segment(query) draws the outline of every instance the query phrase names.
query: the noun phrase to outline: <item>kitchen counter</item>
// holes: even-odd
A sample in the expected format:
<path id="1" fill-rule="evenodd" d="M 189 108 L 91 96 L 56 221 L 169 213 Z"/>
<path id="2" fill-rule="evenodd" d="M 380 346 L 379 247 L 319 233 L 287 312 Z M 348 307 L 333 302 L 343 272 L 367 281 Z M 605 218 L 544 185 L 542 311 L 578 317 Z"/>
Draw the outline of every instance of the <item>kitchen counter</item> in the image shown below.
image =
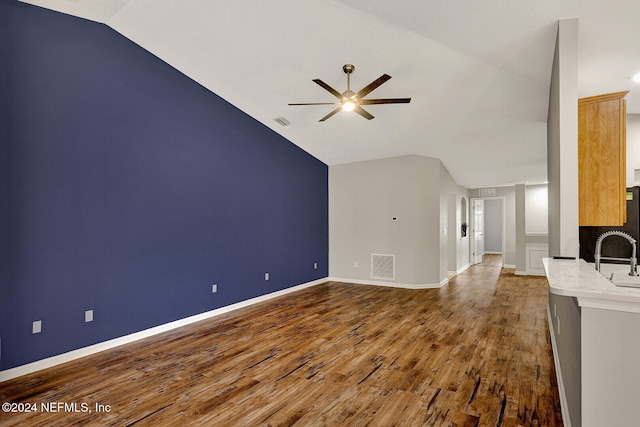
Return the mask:
<path id="1" fill-rule="evenodd" d="M 566 426 L 599 427 L 607 425 L 624 426 L 638 425 L 637 402 L 640 391 L 640 289 L 616 286 L 590 264 L 582 260 L 557 260 L 546 258 L 543 263 L 549 284 L 549 325 L 564 421 Z M 628 276 L 629 267 L 625 265 L 603 264 L 601 269 L 608 277 L 613 271 L 614 279 L 635 281 L 640 279 Z"/>
<path id="2" fill-rule="evenodd" d="M 634 288 L 617 286 L 612 283 L 592 265 L 581 259 L 577 260 L 560 260 L 545 258 L 543 262 L 551 293 L 562 296 L 576 297 L 581 307 L 588 307 L 640 313 L 640 289 Z M 615 273 L 617 277 L 624 277 L 629 271 L 629 266 L 618 264 L 601 264 L 601 270 Z M 640 283 L 640 278 L 632 278 Z"/>

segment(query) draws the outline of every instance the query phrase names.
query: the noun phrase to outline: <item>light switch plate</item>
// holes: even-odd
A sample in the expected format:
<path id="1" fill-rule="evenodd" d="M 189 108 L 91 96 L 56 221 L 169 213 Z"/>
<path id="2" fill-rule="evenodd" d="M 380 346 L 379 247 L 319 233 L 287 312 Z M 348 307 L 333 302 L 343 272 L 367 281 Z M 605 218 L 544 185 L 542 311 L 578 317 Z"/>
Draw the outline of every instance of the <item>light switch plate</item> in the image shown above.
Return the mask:
<path id="1" fill-rule="evenodd" d="M 35 334 L 40 333 L 42 330 L 42 321 L 40 320 L 36 321 L 35 320 L 32 324 L 32 333 Z"/>

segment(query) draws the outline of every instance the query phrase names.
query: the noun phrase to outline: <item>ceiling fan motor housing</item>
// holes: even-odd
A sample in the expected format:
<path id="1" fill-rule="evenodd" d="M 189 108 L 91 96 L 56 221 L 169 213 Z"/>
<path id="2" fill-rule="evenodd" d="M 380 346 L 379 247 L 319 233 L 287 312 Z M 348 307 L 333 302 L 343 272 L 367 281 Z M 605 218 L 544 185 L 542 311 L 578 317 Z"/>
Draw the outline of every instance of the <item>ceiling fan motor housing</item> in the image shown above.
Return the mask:
<path id="1" fill-rule="evenodd" d="M 343 67 L 343 71 L 347 74 L 351 74 L 355 70 L 355 66 L 351 64 L 345 64 Z"/>

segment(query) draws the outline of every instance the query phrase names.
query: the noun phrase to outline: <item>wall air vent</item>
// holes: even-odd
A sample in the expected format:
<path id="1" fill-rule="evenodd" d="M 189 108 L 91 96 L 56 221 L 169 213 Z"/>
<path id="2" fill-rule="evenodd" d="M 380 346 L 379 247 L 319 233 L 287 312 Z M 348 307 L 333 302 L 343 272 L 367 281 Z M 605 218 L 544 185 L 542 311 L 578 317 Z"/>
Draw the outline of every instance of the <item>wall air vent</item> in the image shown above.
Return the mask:
<path id="1" fill-rule="evenodd" d="M 371 278 L 376 279 L 395 280 L 395 255 L 383 254 L 371 254 Z"/>
<path id="2" fill-rule="evenodd" d="M 283 126 L 287 126 L 291 124 L 292 123 L 285 118 L 281 116 L 274 119 L 274 120 Z"/>
<path id="3" fill-rule="evenodd" d="M 496 189 L 494 188 L 482 188 L 478 190 L 478 196 L 482 198 L 483 197 L 494 197 L 496 193 Z"/>

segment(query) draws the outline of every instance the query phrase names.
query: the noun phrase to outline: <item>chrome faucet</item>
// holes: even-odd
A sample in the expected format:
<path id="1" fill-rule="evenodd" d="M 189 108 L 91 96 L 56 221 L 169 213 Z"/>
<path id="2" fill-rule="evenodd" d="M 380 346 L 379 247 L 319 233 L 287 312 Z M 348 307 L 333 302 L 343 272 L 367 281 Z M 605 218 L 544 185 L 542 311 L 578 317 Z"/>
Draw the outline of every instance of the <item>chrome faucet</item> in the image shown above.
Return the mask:
<path id="1" fill-rule="evenodd" d="M 636 253 L 636 241 L 633 237 L 626 233 L 619 231 L 612 230 L 604 233 L 597 238 L 595 250 L 595 266 L 597 271 L 600 271 L 600 261 L 603 260 L 626 261 L 630 261 L 630 276 L 638 276 L 636 269 L 637 262 Z M 632 254 L 630 258 L 601 257 L 601 251 L 602 243 L 605 238 L 614 235 L 624 237 L 632 244 Z"/>

